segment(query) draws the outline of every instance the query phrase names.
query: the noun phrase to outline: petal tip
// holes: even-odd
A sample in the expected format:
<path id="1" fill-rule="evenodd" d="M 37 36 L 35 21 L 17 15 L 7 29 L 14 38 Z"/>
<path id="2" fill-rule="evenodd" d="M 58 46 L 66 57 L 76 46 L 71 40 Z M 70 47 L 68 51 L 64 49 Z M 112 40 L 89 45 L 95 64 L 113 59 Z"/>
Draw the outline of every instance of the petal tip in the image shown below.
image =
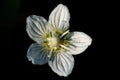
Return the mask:
<path id="1" fill-rule="evenodd" d="M 61 3 L 59 4 L 57 5 L 59 6 L 65 6 Z"/>
<path id="2" fill-rule="evenodd" d="M 62 77 L 66 77 L 71 74 L 74 66 L 74 60 L 73 56 L 67 53 L 66 54 L 60 53 L 58 54 L 60 55 L 56 55 L 53 59 L 53 60 L 48 62 L 49 65 L 52 70 L 58 75 Z"/>

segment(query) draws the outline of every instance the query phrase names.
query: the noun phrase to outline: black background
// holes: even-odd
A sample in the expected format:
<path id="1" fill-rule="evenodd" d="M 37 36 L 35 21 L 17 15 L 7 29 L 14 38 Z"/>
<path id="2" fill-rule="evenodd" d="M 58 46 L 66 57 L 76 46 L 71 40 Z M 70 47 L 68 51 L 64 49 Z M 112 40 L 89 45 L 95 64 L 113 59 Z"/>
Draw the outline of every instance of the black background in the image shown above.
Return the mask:
<path id="1" fill-rule="evenodd" d="M 8 75 L 12 75 L 9 77 L 17 79 L 22 79 L 26 78 L 29 79 L 50 80 L 70 80 L 91 79 L 99 79 L 105 77 L 107 72 L 108 72 L 107 68 L 105 65 L 110 62 L 105 61 L 105 56 L 104 58 L 106 46 L 105 48 L 105 46 L 107 43 L 103 45 L 102 42 L 106 42 L 105 38 L 104 40 L 103 38 L 108 34 L 104 34 L 106 33 L 106 29 L 105 25 L 107 17 L 106 16 L 106 12 L 109 8 L 105 7 L 106 3 L 104 2 L 87 1 L 73 0 L 23 0 L 3 0 L 5 1 L 1 1 L 0 5 L 1 5 L 0 26 L 1 30 L 0 34 L 1 38 L 1 65 L 3 66 L 2 71 L 3 69 L 3 74 Z M 33 14 L 42 16 L 47 19 L 48 19 L 49 15 L 54 8 L 61 3 L 67 6 L 70 12 L 71 19 L 70 20 L 70 31 L 80 31 L 84 32 L 90 36 L 93 40 L 92 44 L 86 51 L 79 55 L 74 56 L 75 60 L 75 65 L 72 73 L 67 77 L 61 77 L 57 75 L 52 71 L 48 65 L 49 64 L 41 65 L 34 65 L 30 62 L 27 60 L 26 55 L 28 48 L 34 41 L 32 41 L 29 37 L 26 32 L 26 17 Z"/>

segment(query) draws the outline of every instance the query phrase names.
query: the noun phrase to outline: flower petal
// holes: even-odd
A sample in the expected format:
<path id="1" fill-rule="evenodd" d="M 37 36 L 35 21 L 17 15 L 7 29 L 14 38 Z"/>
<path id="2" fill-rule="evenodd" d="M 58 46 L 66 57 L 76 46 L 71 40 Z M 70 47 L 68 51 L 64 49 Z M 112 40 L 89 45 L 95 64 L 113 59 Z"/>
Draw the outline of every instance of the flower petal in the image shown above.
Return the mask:
<path id="1" fill-rule="evenodd" d="M 40 38 L 44 35 L 43 34 L 47 32 L 47 28 L 46 25 L 47 21 L 42 17 L 40 16 L 32 15 L 28 17 L 27 18 L 27 24 L 26 28 L 27 32 L 31 39 L 32 39 L 38 43 L 41 43 L 39 42 L 43 39 Z"/>
<path id="2" fill-rule="evenodd" d="M 40 44 L 34 43 L 29 47 L 27 54 L 27 57 L 30 62 L 31 60 L 33 64 L 36 64 L 41 65 L 47 63 L 48 61 L 47 53 L 45 53 L 45 49 L 44 51 L 43 47 L 40 46 Z"/>
<path id="3" fill-rule="evenodd" d="M 68 53 L 60 52 L 61 53 L 56 53 L 56 55 L 52 57 L 50 61 L 48 62 L 50 67 L 51 67 L 52 70 L 60 76 L 64 76 L 65 77 L 69 75 L 71 73 L 74 66 L 74 59 L 72 55 Z"/>
<path id="4" fill-rule="evenodd" d="M 81 53 L 87 49 L 90 44 L 91 46 L 92 39 L 86 34 L 82 32 L 73 32 L 69 34 L 68 38 L 69 46 L 66 48 L 70 49 L 68 50 L 71 51 L 71 54 L 76 55 L 76 54 L 80 54 Z"/>
<path id="5" fill-rule="evenodd" d="M 55 28 L 59 30 L 61 30 L 66 31 L 69 27 L 70 14 L 67 7 L 61 4 L 59 4 L 51 13 L 49 17 L 49 23 Z"/>

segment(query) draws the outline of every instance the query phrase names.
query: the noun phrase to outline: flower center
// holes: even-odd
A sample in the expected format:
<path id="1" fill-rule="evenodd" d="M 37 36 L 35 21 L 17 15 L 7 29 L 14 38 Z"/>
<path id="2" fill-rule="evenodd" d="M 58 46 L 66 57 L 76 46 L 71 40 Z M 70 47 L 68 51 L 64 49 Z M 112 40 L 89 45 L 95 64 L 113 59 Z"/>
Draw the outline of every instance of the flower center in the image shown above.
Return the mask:
<path id="1" fill-rule="evenodd" d="M 48 46 L 52 49 L 56 49 L 59 43 L 59 41 L 57 37 L 49 37 L 51 38 L 47 38 L 48 42 Z"/>
<path id="2" fill-rule="evenodd" d="M 53 32 L 52 31 L 47 33 L 45 37 L 44 45 L 48 51 L 49 50 L 53 52 L 51 53 L 56 53 L 60 51 L 60 50 L 64 50 L 64 47 L 60 45 L 68 46 L 66 45 L 68 45 L 67 38 L 68 33 L 69 35 L 69 30 L 62 33 L 58 32 L 60 31 L 56 32 L 57 31 Z"/>

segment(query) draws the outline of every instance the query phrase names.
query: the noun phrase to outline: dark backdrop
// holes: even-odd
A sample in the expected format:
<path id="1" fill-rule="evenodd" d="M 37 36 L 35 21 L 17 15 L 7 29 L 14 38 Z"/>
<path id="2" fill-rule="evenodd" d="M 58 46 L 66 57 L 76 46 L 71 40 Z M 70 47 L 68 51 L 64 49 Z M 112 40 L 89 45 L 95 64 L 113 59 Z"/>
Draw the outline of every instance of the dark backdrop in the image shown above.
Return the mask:
<path id="1" fill-rule="evenodd" d="M 104 45 L 102 44 L 103 38 L 105 32 L 105 28 L 103 24 L 105 23 L 106 18 L 102 19 L 106 11 L 103 7 L 105 5 L 104 2 L 98 2 L 100 1 L 95 2 L 91 1 L 71 0 L 65 1 L 67 0 L 2 0 L 0 4 L 1 13 L 0 17 L 1 39 L 1 60 L 1 65 L 4 66 L 3 71 L 6 76 L 11 74 L 10 78 L 20 79 L 28 78 L 26 79 L 50 80 L 72 80 L 91 79 L 97 79 L 95 80 L 102 78 L 106 75 L 107 69 L 105 66 L 104 57 L 104 53 L 105 47 L 103 48 Z M 39 15 L 44 17 L 47 19 L 52 10 L 60 3 L 61 3 L 67 6 L 70 12 L 71 17 L 70 22 L 70 30 L 73 31 L 80 31 L 84 32 L 90 36 L 93 40 L 92 44 L 86 51 L 79 55 L 74 56 L 75 60 L 75 65 L 72 74 L 67 77 L 68 78 L 60 77 L 53 72 L 47 64 L 41 66 L 35 65 L 28 61 L 26 57 L 26 53 L 28 49 L 28 48 L 33 42 L 29 37 L 26 32 L 26 17 L 33 14 L 35 15 Z"/>

